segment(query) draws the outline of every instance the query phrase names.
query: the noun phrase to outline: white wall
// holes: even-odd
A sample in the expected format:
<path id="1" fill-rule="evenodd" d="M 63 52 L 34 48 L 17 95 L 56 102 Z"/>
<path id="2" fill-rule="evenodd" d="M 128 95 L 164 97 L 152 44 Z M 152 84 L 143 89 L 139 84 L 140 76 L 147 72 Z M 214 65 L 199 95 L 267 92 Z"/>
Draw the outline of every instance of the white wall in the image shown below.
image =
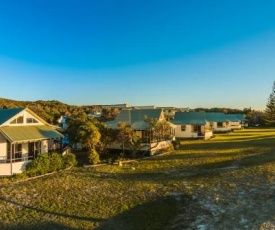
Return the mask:
<path id="1" fill-rule="evenodd" d="M 186 138 L 195 137 L 193 138 L 197 137 L 197 133 L 193 132 L 192 129 L 192 125 L 186 125 L 186 127 L 185 131 L 182 131 L 181 129 L 181 125 L 176 125 L 175 132 L 175 137 L 178 138 Z"/>
<path id="2" fill-rule="evenodd" d="M 227 132 L 232 130 L 231 129 L 230 125 L 227 125 L 226 122 L 222 122 L 222 128 L 220 125 L 218 128 L 217 122 L 213 122 L 213 131 Z"/>
<path id="3" fill-rule="evenodd" d="M 11 173 L 11 164 L 9 163 L 0 163 L 0 176 L 9 176 L 13 175 Z"/>
<path id="4" fill-rule="evenodd" d="M 43 140 L 41 144 L 41 153 L 49 152 L 48 151 L 48 141 L 47 140 Z"/>
<path id="5" fill-rule="evenodd" d="M 6 157 L 7 155 L 7 144 L 6 139 L 0 132 L 0 158 L 2 157 Z"/>
<path id="6" fill-rule="evenodd" d="M 0 176 L 10 176 L 14 174 L 21 173 L 26 169 L 26 165 L 31 161 L 25 161 L 23 162 L 16 162 L 12 163 L 12 165 L 9 163 L 0 163 Z"/>

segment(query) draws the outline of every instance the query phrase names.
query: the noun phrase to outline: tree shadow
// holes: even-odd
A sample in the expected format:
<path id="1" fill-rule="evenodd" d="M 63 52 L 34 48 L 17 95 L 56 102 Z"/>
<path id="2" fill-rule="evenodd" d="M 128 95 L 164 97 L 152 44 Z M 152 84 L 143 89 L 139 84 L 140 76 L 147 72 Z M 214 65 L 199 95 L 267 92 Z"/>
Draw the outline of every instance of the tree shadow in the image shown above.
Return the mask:
<path id="1" fill-rule="evenodd" d="M 187 229 L 193 221 L 195 221 L 197 215 L 199 211 L 204 211 L 189 195 L 183 194 L 176 194 L 163 197 L 159 197 L 156 199 L 140 205 L 134 207 L 121 213 L 106 221 L 101 223 L 97 230 L 119 230 L 123 229 L 132 230 L 152 230 L 167 229 L 174 225 L 175 229 Z M 176 220 L 180 216 L 180 221 Z"/>

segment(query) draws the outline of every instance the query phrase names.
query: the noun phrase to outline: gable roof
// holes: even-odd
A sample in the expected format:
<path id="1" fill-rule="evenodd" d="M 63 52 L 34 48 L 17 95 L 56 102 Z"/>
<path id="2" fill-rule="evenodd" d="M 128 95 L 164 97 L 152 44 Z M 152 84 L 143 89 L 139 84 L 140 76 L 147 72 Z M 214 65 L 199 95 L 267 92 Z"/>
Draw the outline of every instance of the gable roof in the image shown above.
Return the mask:
<path id="1" fill-rule="evenodd" d="M 42 123 L 46 125 L 50 125 L 48 123 L 31 110 L 28 108 L 12 108 L 8 109 L 0 109 L 0 127 L 9 120 L 14 117 L 18 114 L 23 111 L 26 111 Z"/>
<path id="2" fill-rule="evenodd" d="M 221 113 L 209 112 L 210 113 L 205 113 L 205 117 L 208 121 L 213 122 L 226 122 L 230 120 L 228 114 Z"/>
<path id="3" fill-rule="evenodd" d="M 187 124 L 202 125 L 206 124 L 206 117 L 204 112 L 179 112 L 175 113 L 175 118 L 171 121 L 173 124 Z"/>
<path id="4" fill-rule="evenodd" d="M 237 122 L 242 121 L 246 121 L 245 116 L 244 114 L 227 114 L 229 118 L 230 121 L 236 121 Z"/>
<path id="5" fill-rule="evenodd" d="M 131 127 L 135 130 L 144 130 L 148 127 L 148 123 L 145 120 L 146 116 L 147 118 L 156 119 L 160 119 L 161 117 L 162 109 L 135 109 L 133 110 L 122 110 L 115 120 L 113 121 L 106 122 L 107 126 L 109 126 L 111 128 L 117 128 L 118 123 L 121 122 L 125 122 L 131 125 Z"/>
<path id="6" fill-rule="evenodd" d="M 49 126 L 43 125 L 38 125 L 36 126 L 10 126 L 0 127 L 0 131 L 9 141 L 14 142 L 25 142 L 42 140 L 47 139 L 52 139 L 61 138 L 64 136 Z"/>
<path id="7" fill-rule="evenodd" d="M 209 122 L 225 122 L 229 121 L 234 122 L 244 121 L 245 120 L 243 115 L 241 114 L 228 114 L 220 113 L 208 112 L 210 113 L 202 112 L 178 112 L 175 114 L 175 118 L 171 121 L 174 124 L 187 124 L 202 125 L 206 124 L 207 120 Z"/>
<path id="8" fill-rule="evenodd" d="M 0 109 L 0 125 L 1 125 L 13 117 L 17 114 L 24 110 L 24 108 L 13 108 L 9 109 Z"/>

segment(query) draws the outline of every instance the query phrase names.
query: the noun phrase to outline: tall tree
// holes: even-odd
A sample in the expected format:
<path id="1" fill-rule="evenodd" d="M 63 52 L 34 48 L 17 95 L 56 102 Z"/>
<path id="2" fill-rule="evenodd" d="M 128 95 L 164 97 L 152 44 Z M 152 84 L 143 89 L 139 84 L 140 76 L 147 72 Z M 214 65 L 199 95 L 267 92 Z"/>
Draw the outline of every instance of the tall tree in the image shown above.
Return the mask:
<path id="1" fill-rule="evenodd" d="M 119 122 L 117 126 L 117 140 L 120 144 L 121 142 L 122 152 L 123 150 L 122 154 L 124 155 L 125 147 L 127 147 L 133 143 L 133 130 L 130 124 L 129 124 L 125 122 Z"/>
<path id="2" fill-rule="evenodd" d="M 100 139 L 100 133 L 96 125 L 97 121 L 93 118 L 92 117 L 88 117 L 84 112 L 80 113 L 77 113 L 73 115 L 69 118 L 67 131 L 68 133 L 69 139 L 72 144 L 81 143 L 82 145 L 90 150 L 95 148 L 95 147 L 98 143 Z"/>
<path id="3" fill-rule="evenodd" d="M 159 121 L 158 119 L 148 118 L 146 116 L 145 120 L 148 124 L 147 132 L 149 132 L 149 136 L 150 138 L 149 142 L 153 141 L 157 141 L 158 142 L 164 140 L 171 140 L 171 127 L 169 123 L 165 120 Z"/>
<path id="4" fill-rule="evenodd" d="M 272 89 L 272 92 L 271 92 L 269 97 L 268 100 L 265 111 L 265 120 L 268 125 L 275 125 L 275 81 L 274 81 Z"/>

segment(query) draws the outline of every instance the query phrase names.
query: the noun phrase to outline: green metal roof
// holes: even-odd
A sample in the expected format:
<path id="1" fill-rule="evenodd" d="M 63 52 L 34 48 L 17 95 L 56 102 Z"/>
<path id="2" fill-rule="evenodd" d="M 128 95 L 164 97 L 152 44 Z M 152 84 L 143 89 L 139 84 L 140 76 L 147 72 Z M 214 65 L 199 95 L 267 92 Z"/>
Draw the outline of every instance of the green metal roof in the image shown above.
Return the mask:
<path id="1" fill-rule="evenodd" d="M 14 116 L 18 114 L 20 112 L 24 110 L 24 108 L 14 108 L 10 109 L 0 109 L 0 125 L 1 125 L 10 119 Z"/>
<path id="2" fill-rule="evenodd" d="M 229 118 L 230 121 L 236 121 L 237 122 L 242 121 L 246 121 L 244 114 L 227 114 Z"/>
<path id="3" fill-rule="evenodd" d="M 175 118 L 171 121 L 173 124 L 187 124 L 202 125 L 206 124 L 206 120 L 205 113 L 201 112 L 178 112 L 175 114 Z"/>
<path id="4" fill-rule="evenodd" d="M 125 122 L 131 125 L 131 127 L 135 130 L 144 130 L 148 127 L 148 123 L 144 120 L 147 116 L 147 118 L 156 119 L 160 119 L 161 115 L 162 109 L 136 109 L 134 110 L 122 110 L 115 120 L 113 121 L 106 122 L 107 126 L 111 127 L 112 128 L 117 128 L 117 124 L 120 122 Z"/>
<path id="5" fill-rule="evenodd" d="M 205 116 L 206 120 L 210 121 L 211 122 L 226 122 L 230 120 L 228 114 L 221 113 L 209 112 L 210 113 L 205 113 Z"/>
<path id="6" fill-rule="evenodd" d="M 232 114 L 216 113 L 208 112 L 210 113 L 200 112 L 178 112 L 175 114 L 175 118 L 171 121 L 173 124 L 188 124 L 201 125 L 206 124 L 206 121 L 213 122 L 225 122 L 229 121 L 236 122 L 243 121 L 245 120 L 243 115 L 241 114 Z"/>
<path id="7" fill-rule="evenodd" d="M 23 142 L 36 141 L 46 139 L 51 139 L 62 138 L 63 136 L 62 134 L 52 128 L 52 127 L 44 125 L 38 125 L 34 126 L 10 126 L 0 127 L 0 131 L 9 141 L 14 142 Z"/>

